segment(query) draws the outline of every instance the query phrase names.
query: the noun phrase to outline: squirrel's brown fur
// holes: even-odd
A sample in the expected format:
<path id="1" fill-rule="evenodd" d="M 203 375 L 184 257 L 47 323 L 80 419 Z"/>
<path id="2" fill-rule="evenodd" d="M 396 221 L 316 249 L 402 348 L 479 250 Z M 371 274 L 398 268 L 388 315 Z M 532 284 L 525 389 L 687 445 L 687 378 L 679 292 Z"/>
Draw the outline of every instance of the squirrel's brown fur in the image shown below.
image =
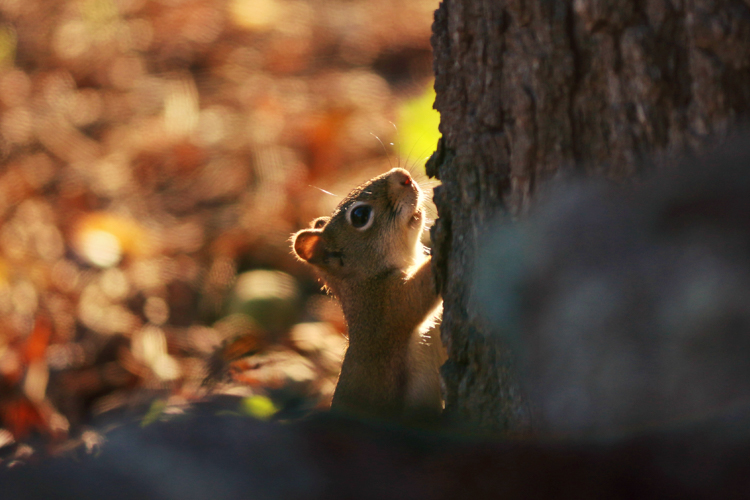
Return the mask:
<path id="1" fill-rule="evenodd" d="M 429 259 L 425 254 L 419 238 L 425 226 L 421 191 L 407 171 L 397 168 L 373 179 L 352 191 L 339 205 L 331 216 L 314 220 L 310 228 L 293 235 L 293 247 L 296 255 L 322 272 L 328 290 L 340 300 L 349 329 L 349 343 L 332 403 L 332 409 L 346 410 L 368 415 L 396 418 L 422 418 L 438 415 L 442 406 L 438 368 L 445 357 L 440 340 L 419 331 L 422 324 L 431 319 L 440 303 Z"/>

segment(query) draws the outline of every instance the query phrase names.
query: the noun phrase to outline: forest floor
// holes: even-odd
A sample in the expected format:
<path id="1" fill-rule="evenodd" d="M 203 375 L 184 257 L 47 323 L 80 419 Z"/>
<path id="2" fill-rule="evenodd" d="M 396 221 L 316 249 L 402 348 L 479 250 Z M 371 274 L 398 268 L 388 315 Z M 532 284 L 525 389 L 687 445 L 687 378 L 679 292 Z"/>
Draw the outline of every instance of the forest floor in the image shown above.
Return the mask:
<path id="1" fill-rule="evenodd" d="M 147 422 L 209 395 L 238 395 L 238 411 L 262 418 L 293 416 L 329 404 L 345 344 L 345 324 L 336 302 L 322 294 L 315 276 L 291 256 L 288 237 L 315 217 L 329 213 L 340 198 L 354 186 L 401 160 L 422 169 L 419 159 L 433 150 L 412 138 L 423 133 L 403 116 L 416 106 L 431 107 L 431 53 L 429 38 L 435 1 L 253 0 L 31 0 L 0 3 L 0 404 L 0 454 L 11 461 L 23 443 L 65 443 L 111 412 L 136 411 Z"/>

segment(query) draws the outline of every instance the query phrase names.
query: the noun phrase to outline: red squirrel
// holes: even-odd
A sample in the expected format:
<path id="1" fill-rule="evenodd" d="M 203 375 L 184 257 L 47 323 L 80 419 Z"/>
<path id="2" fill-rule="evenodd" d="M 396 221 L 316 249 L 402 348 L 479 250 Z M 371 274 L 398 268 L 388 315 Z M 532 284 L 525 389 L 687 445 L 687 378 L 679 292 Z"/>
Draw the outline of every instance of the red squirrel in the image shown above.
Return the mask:
<path id="1" fill-rule="evenodd" d="M 343 199 L 331 216 L 315 219 L 309 228 L 298 232 L 292 237 L 294 253 L 322 273 L 327 290 L 341 302 L 349 331 L 349 342 L 332 402 L 332 410 L 342 410 L 369 416 L 411 420 L 438 417 L 442 408 L 439 368 L 445 358 L 443 347 L 434 329 L 426 334 L 424 326 L 439 313 L 441 302 L 431 267 L 430 257 L 425 254 L 420 238 L 425 224 L 424 195 L 410 174 L 404 169 L 396 168 L 359 186 Z"/>

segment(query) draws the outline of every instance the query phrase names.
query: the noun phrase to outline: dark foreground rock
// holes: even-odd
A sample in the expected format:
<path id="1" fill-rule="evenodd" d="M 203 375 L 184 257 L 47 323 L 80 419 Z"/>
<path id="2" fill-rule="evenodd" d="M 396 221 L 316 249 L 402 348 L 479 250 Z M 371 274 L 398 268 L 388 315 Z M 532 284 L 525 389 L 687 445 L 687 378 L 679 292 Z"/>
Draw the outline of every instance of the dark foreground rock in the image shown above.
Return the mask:
<path id="1" fill-rule="evenodd" d="M 97 453 L 70 457 L 59 457 L 13 467 L 0 473 L 0 486 L 3 500 L 70 499 L 178 499 L 182 500 L 277 499 L 351 499 L 554 498 L 749 498 L 750 492 L 750 437 L 746 431 L 747 415 L 727 415 L 723 419 L 688 428 L 663 430 L 607 442 L 538 441 L 522 440 L 481 442 L 473 438 L 458 438 L 323 415 L 301 422 L 286 424 L 262 422 L 242 417 L 214 415 L 208 407 L 165 422 L 158 422 L 142 428 L 136 422 L 111 432 Z"/>

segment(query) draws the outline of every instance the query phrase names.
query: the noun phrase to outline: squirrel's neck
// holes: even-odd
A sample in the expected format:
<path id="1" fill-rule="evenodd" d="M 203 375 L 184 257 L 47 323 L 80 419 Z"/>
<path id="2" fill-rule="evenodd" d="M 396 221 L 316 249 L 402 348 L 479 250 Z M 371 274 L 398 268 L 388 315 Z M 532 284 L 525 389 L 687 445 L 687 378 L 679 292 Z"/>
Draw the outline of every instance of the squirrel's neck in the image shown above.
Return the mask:
<path id="1" fill-rule="evenodd" d="M 349 329 L 350 343 L 382 344 L 384 342 L 399 344 L 409 337 L 415 326 L 402 321 L 404 315 L 402 310 L 407 303 L 405 295 L 409 292 L 405 286 L 408 276 L 406 272 L 399 269 L 391 269 L 374 276 L 359 280 L 350 280 L 339 284 L 338 295 Z M 420 314 L 417 310 L 411 314 Z"/>

